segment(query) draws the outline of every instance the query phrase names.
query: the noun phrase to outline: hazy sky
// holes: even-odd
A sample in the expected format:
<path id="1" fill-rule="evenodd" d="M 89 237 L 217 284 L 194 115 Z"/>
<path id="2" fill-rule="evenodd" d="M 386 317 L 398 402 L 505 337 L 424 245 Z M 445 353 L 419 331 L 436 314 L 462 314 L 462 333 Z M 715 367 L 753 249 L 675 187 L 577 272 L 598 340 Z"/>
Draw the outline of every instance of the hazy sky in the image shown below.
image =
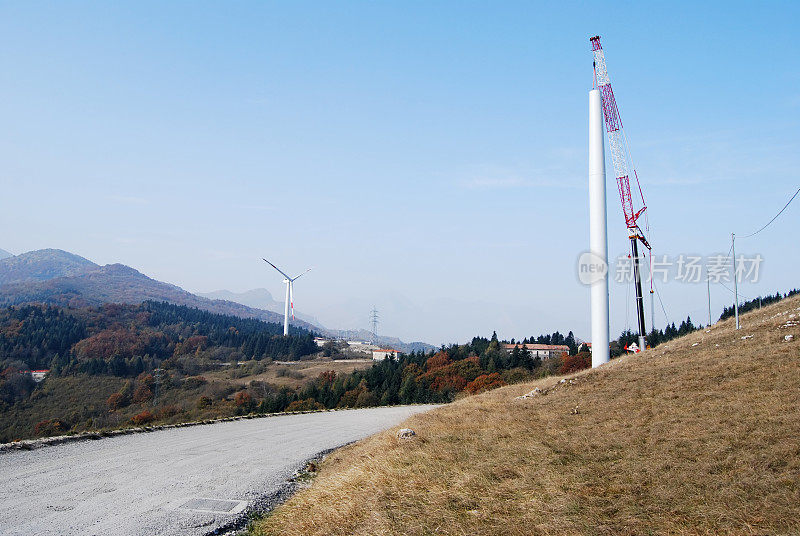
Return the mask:
<path id="1" fill-rule="evenodd" d="M 622 116 L 650 207 L 653 244 L 660 255 L 727 253 L 732 230 L 744 236 L 766 223 L 800 185 L 800 64 L 797 35 L 799 2 L 609 2 L 104 2 L 22 2 L 0 4 L 0 247 L 15 253 L 46 247 L 66 249 L 102 264 L 120 262 L 192 291 L 265 287 L 282 300 L 282 279 L 259 259 L 266 256 L 287 272 L 315 269 L 296 284 L 296 307 L 331 328 L 366 328 L 373 304 L 382 314 L 381 333 L 439 344 L 496 331 L 506 338 L 563 330 L 588 338 L 588 290 L 576 281 L 575 260 L 588 246 L 586 169 L 587 97 L 593 74 L 588 37 L 600 33 Z M 796 201 L 772 227 L 750 240 L 737 241 L 737 252 L 762 254 L 761 282 L 741 286 L 744 297 L 798 286 L 800 202 Z M 660 288 L 669 321 L 706 320 L 706 285 L 669 282 Z M 613 181 L 609 175 L 610 256 L 627 252 L 626 232 Z M 611 284 L 612 336 L 635 321 L 622 284 Z M 716 284 L 711 293 L 715 319 L 732 295 Z M 663 328 L 664 316 L 659 305 L 655 323 Z"/>

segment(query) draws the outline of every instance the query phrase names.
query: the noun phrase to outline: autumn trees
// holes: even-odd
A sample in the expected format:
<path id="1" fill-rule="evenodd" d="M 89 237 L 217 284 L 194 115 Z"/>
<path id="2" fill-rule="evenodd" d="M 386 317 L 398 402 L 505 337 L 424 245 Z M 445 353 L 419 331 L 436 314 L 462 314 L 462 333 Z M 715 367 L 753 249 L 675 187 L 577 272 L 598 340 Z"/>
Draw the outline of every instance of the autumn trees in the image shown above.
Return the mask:
<path id="1" fill-rule="evenodd" d="M 553 367 L 543 367 L 540 359 L 533 359 L 528 351 L 507 352 L 500 346 L 500 341 L 494 337 L 490 339 L 477 338 L 465 345 L 453 345 L 434 353 L 413 353 L 375 363 L 370 369 L 340 375 L 328 370 L 298 390 L 285 388 L 260 393 L 256 411 L 279 411 L 310 407 L 306 401 L 313 400 L 324 408 L 363 407 L 394 404 L 449 402 L 462 393 L 478 393 L 501 386 L 513 381 L 521 381 L 537 374 L 549 374 Z"/>
<path id="2" fill-rule="evenodd" d="M 278 359 L 294 360 L 318 352 L 311 333 L 297 327 L 289 337 L 283 336 L 281 326 L 263 321 L 216 314 L 187 307 L 155 302 L 145 302 L 139 305 L 108 304 L 95 308 L 73 309 L 36 305 L 0 308 L 0 371 L 13 362 L 19 362 L 22 369 L 50 369 L 52 375 L 73 374 L 106 375 L 122 377 L 133 377 L 159 367 L 174 368 L 185 374 L 196 374 L 202 363 L 210 364 L 215 361 Z"/>
<path id="3" fill-rule="evenodd" d="M 575 355 L 566 355 L 562 356 L 562 362 L 559 371 L 560 374 L 571 374 L 591 367 L 591 354 L 588 352 L 581 352 Z"/>

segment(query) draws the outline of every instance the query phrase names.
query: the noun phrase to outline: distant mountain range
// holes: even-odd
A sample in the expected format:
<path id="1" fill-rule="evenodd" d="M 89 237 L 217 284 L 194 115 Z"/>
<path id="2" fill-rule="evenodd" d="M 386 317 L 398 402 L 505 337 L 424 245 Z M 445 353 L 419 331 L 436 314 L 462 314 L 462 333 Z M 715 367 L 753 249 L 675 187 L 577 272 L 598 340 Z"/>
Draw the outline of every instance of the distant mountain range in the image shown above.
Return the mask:
<path id="1" fill-rule="evenodd" d="M 280 312 L 284 303 L 276 301 L 268 290 L 263 288 L 259 288 L 239 293 L 234 292 L 227 290 L 218 290 L 206 293 L 196 293 L 199 296 L 211 299 L 232 301 L 252 307 Z"/>
<path id="2" fill-rule="evenodd" d="M 173 304 L 190 306 L 216 313 L 233 315 L 245 318 L 253 318 L 282 324 L 283 316 L 277 313 L 225 300 L 214 300 L 195 295 L 177 286 L 155 280 L 126 265 L 116 264 L 101 266 L 75 254 L 55 249 L 43 249 L 0 259 L 0 306 L 16 305 L 27 303 L 46 303 L 55 305 L 79 307 L 100 305 L 104 303 L 117 303 L 138 304 L 146 300 L 166 301 Z M 317 327 L 301 320 L 295 320 L 294 325 L 318 331 Z"/>
<path id="3" fill-rule="evenodd" d="M 259 288 L 240 293 L 236 293 L 228 290 L 219 290 L 208 293 L 197 293 L 198 296 L 213 299 L 230 301 L 256 308 L 270 310 L 282 315 L 284 311 L 284 302 L 277 302 L 268 290 L 263 288 Z M 372 333 L 365 329 L 355 330 L 335 330 L 322 327 L 316 317 L 296 313 L 297 318 L 304 320 L 318 327 L 320 333 L 327 336 L 345 338 L 351 340 L 372 341 Z M 428 351 L 436 348 L 432 345 L 421 342 L 406 343 L 395 337 L 378 335 L 375 343 L 381 346 L 388 347 L 405 352 L 420 351 Z"/>
<path id="4" fill-rule="evenodd" d="M 255 289 L 241 293 L 224 290 L 196 295 L 174 285 L 155 280 L 126 265 L 120 264 L 99 265 L 81 256 L 58 249 L 43 249 L 15 255 L 0 249 L 0 306 L 40 303 L 74 307 L 97 306 L 107 303 L 138 304 L 147 300 L 163 301 L 179 305 L 184 305 L 216 313 L 256 319 L 283 324 L 283 303 L 276 301 L 266 289 Z M 292 324 L 329 336 L 340 336 L 361 340 L 370 340 L 371 334 L 365 330 L 338 331 L 324 328 L 314 318 L 307 315 L 298 315 Z M 380 336 L 376 343 L 406 352 L 414 350 L 429 350 L 435 348 L 425 343 L 405 343 L 396 338 Z"/>
<path id="5" fill-rule="evenodd" d="M 263 288 L 258 288 L 239 293 L 234 292 L 227 290 L 218 290 L 207 293 L 196 293 L 198 296 L 214 300 L 222 300 L 229 301 L 245 305 L 250 307 L 272 311 L 282 315 L 284 312 L 284 302 L 276 301 L 268 290 Z M 295 317 L 315 325 L 319 325 L 319 321 L 315 317 L 301 313 L 295 312 Z"/>
<path id="6" fill-rule="evenodd" d="M 28 252 L 17 256 L 0 254 L 0 286 L 15 283 L 22 283 L 38 281 L 45 281 L 61 277 L 67 277 L 82 274 L 92 270 L 100 268 L 100 266 L 82 257 L 65 251 L 53 249 L 44 249 Z"/>
<path id="7" fill-rule="evenodd" d="M 395 349 L 407 353 L 414 351 L 422 351 L 427 352 L 431 350 L 436 350 L 436 347 L 430 344 L 418 341 L 407 343 L 396 337 L 378 335 L 375 340 L 375 344 L 380 346 Z M 350 340 L 368 341 L 372 341 L 372 333 L 364 328 L 357 330 L 327 330 L 329 335 Z"/>

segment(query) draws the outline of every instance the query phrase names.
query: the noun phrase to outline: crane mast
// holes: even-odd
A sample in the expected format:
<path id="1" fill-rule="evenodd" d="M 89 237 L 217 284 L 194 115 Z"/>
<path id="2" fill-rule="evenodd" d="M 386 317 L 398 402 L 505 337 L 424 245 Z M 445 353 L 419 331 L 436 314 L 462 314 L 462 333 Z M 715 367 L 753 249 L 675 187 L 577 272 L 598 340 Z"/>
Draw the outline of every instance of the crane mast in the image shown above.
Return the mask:
<path id="1" fill-rule="evenodd" d="M 604 53 L 598 36 L 590 38 L 594 60 L 594 85 L 601 93 L 602 108 L 617 185 L 631 245 L 631 254 L 633 265 L 639 335 L 639 348 L 644 351 L 646 333 L 639 257 L 638 252 L 638 241 L 647 249 L 652 250 L 648 240 L 638 223 L 639 218 L 643 215 L 647 207 L 645 203 L 638 177 L 633 165 L 607 69 Z M 629 162 L 634 175 L 638 195 L 635 199 L 631 192 Z M 651 274 L 651 296 L 653 291 Z"/>

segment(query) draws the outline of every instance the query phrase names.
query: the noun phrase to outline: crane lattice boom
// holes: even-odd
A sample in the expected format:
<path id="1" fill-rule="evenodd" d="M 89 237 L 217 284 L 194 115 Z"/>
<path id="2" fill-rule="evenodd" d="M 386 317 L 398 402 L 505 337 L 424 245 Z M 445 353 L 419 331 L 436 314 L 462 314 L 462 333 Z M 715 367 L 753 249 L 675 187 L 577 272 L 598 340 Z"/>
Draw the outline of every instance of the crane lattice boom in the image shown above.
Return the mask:
<path id="1" fill-rule="evenodd" d="M 608 141 L 626 225 L 632 235 L 636 235 L 649 250 L 649 245 L 637 222 L 638 218 L 647 210 L 635 170 L 636 184 L 641 200 L 641 208 L 635 209 L 629 178 L 628 163 L 631 159 L 625 143 L 623 127 L 608 73 L 604 55 L 599 36 L 590 38 L 594 59 L 595 85 L 600 90 L 605 124 L 608 136 Z"/>
<path id="2" fill-rule="evenodd" d="M 648 250 L 652 249 L 637 221 L 647 208 L 638 178 L 630 154 L 607 69 L 604 55 L 599 36 L 590 38 L 594 60 L 594 86 L 600 91 L 603 113 L 613 165 L 626 224 L 631 245 L 631 257 L 633 264 L 634 285 L 636 294 L 637 317 L 639 330 L 639 347 L 643 350 L 646 346 L 645 336 L 646 331 L 639 256 L 637 242 L 641 241 Z M 637 199 L 632 196 L 628 163 L 634 174 L 639 195 Z M 652 254 L 651 257 L 651 305 L 653 293 L 652 266 Z M 646 215 L 645 216 L 645 228 L 649 234 Z M 641 199 L 641 206 L 637 211 L 635 207 Z"/>

